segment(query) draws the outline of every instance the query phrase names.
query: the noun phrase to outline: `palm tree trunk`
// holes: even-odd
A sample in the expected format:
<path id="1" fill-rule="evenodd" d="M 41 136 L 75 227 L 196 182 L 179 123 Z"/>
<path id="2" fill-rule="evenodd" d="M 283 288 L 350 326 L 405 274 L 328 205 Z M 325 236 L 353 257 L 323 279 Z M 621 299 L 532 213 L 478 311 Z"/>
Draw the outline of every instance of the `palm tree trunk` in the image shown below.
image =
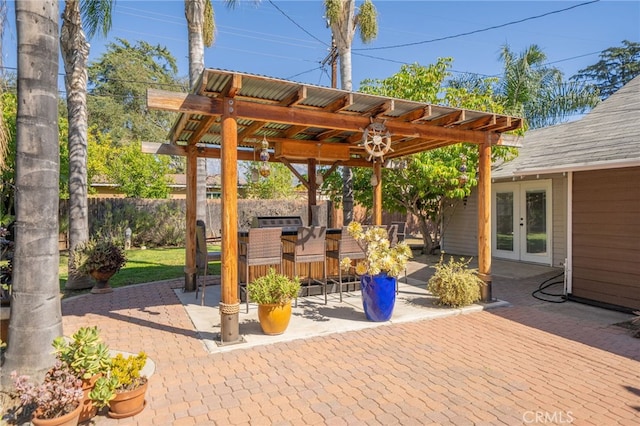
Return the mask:
<path id="1" fill-rule="evenodd" d="M 185 0 L 185 14 L 188 26 L 189 56 L 189 71 L 190 87 L 193 88 L 204 69 L 204 46 L 203 31 L 205 0 Z M 196 218 L 206 222 L 206 158 L 198 158 L 197 163 L 197 187 Z"/>
<path id="2" fill-rule="evenodd" d="M 89 237 L 87 190 L 87 106 L 86 102 L 87 86 L 87 63 L 89 52 L 89 45 L 81 26 L 80 5 L 79 0 L 66 0 L 62 17 L 61 44 L 61 52 L 65 67 L 65 83 L 67 95 L 67 103 L 69 127 L 68 133 L 69 165 L 69 278 L 64 289 L 81 289 L 93 287 L 91 279 L 74 271 L 73 264 L 73 249 L 79 244 L 87 241 Z"/>
<path id="3" fill-rule="evenodd" d="M 331 22 L 332 33 L 338 50 L 341 86 L 342 90 L 352 91 L 351 46 L 356 27 L 355 22 L 355 0 L 342 0 L 342 5 L 340 15 L 335 21 Z M 348 167 L 342 167 L 343 196 L 342 198 L 343 210 L 343 225 L 348 225 L 353 219 L 353 171 Z"/>
<path id="4" fill-rule="evenodd" d="M 5 390 L 10 383 L 9 373 L 14 370 L 31 376 L 35 380 L 40 380 L 55 361 L 49 344 L 56 337 L 62 335 L 61 306 L 59 294 L 58 210 L 59 188 L 58 103 L 57 89 L 59 34 L 58 24 L 59 12 L 57 0 L 17 0 L 15 4 L 18 47 L 18 70 L 17 83 L 18 103 L 16 129 L 16 205 L 15 250 L 9 338 L 10 342 L 2 370 L 2 386 Z"/>

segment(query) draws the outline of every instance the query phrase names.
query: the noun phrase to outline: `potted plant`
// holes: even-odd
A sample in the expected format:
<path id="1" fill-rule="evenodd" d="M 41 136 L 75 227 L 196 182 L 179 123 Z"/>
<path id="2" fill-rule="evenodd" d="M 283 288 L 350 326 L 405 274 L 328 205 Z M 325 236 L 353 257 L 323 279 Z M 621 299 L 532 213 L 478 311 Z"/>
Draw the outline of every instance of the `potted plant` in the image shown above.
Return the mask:
<path id="1" fill-rule="evenodd" d="M 0 227 L 0 261 L 6 261 L 6 263 L 0 265 L 0 306 L 8 306 L 10 303 L 11 294 L 12 274 L 14 242 L 9 239 L 10 233 L 8 229 L 4 227 Z"/>
<path id="2" fill-rule="evenodd" d="M 126 253 L 124 249 L 124 245 L 112 238 L 102 237 L 97 237 L 77 245 L 72 254 L 72 266 L 76 273 L 85 275 L 89 275 L 96 281 L 96 285 L 91 290 L 92 293 L 107 293 L 113 291 L 109 285 L 108 280 L 126 264 Z"/>
<path id="3" fill-rule="evenodd" d="M 404 242 L 400 242 L 392 247 L 390 243 L 386 229 L 379 227 L 369 227 L 365 230 L 360 223 L 354 221 L 348 225 L 347 230 L 364 250 L 366 258 L 357 264 L 355 270 L 356 274 L 360 276 L 363 306 L 366 317 L 371 321 L 386 321 L 390 319 L 394 309 L 396 292 L 396 281 L 398 276 L 405 268 L 408 261 L 412 256 L 410 247 Z M 350 257 L 345 257 L 341 262 L 340 268 L 347 269 L 352 267 Z"/>
<path id="4" fill-rule="evenodd" d="M 142 411 L 145 406 L 145 396 L 148 384 L 148 378 L 140 373 L 146 364 L 147 356 L 143 351 L 135 355 L 130 355 L 126 357 L 120 353 L 111 359 L 111 367 L 108 376 L 99 378 L 90 396 L 98 406 L 109 406 L 109 416 L 116 419 L 128 417 L 135 415 Z"/>
<path id="5" fill-rule="evenodd" d="M 43 382 L 37 385 L 29 382 L 29 377 L 24 375 L 18 376 L 16 372 L 12 372 L 12 378 L 23 409 L 32 411 L 32 421 L 33 425 L 78 425 L 82 407 L 81 402 L 83 395 L 82 382 L 67 364 L 58 360 L 52 369 L 47 372 Z"/>
<path id="6" fill-rule="evenodd" d="M 98 327 L 83 327 L 79 329 L 71 336 L 71 340 L 67 341 L 64 337 L 59 337 L 53 340 L 54 351 L 57 359 L 67 364 L 74 372 L 78 378 L 82 380 L 82 386 L 84 393 L 80 418 L 80 422 L 85 421 L 95 416 L 97 412 L 97 407 L 93 404 L 89 395 L 99 377 L 106 375 L 109 371 L 111 363 L 111 357 L 107 345 L 100 340 Z"/>
<path id="7" fill-rule="evenodd" d="M 257 278 L 247 285 L 248 298 L 258 304 L 258 315 L 261 327 L 264 333 L 270 335 L 282 334 L 288 326 L 291 315 L 291 301 L 298 296 L 300 289 L 300 280 L 296 277 L 293 279 L 281 274 L 277 273 L 274 268 L 269 268 L 268 274 Z"/>

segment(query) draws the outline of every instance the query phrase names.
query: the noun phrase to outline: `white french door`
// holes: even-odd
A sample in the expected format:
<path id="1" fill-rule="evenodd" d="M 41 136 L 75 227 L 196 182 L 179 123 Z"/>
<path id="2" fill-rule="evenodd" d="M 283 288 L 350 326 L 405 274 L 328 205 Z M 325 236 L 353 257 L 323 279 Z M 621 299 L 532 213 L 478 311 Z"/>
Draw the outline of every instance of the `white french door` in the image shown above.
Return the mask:
<path id="1" fill-rule="evenodd" d="M 520 182 L 500 183 L 492 185 L 492 255 L 496 257 L 538 263 L 551 264 L 551 228 L 552 230 L 551 180 L 537 180 Z"/>

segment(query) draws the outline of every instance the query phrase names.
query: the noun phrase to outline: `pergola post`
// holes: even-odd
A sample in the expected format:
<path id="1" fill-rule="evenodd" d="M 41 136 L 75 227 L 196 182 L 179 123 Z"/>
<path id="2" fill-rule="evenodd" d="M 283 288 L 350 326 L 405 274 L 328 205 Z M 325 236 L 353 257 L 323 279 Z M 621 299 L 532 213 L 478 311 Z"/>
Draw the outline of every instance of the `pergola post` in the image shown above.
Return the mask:
<path id="1" fill-rule="evenodd" d="M 194 145 L 188 145 L 186 152 L 186 232 L 185 255 L 185 266 L 184 270 L 185 276 L 184 292 L 188 292 L 195 291 L 197 282 L 196 257 L 196 239 L 195 235 L 197 203 L 197 181 L 198 177 L 197 166 L 198 161 L 197 152 L 197 147 Z"/>
<path id="2" fill-rule="evenodd" d="M 240 342 L 239 324 L 238 271 L 238 261 L 237 188 L 238 178 L 237 159 L 237 128 L 235 100 L 231 98 L 224 98 L 222 120 L 221 166 L 222 182 L 222 232 L 221 247 L 222 251 L 221 264 L 221 300 L 220 304 L 221 324 L 221 343 L 227 343 Z"/>
<path id="3" fill-rule="evenodd" d="M 311 226 L 314 224 L 314 216 L 316 208 L 317 202 L 317 196 L 316 167 L 317 161 L 314 159 L 309 159 L 307 163 L 308 185 L 307 189 L 308 191 L 308 225 Z"/>
<path id="4" fill-rule="evenodd" d="M 481 301 L 488 302 L 492 300 L 491 254 L 491 143 L 488 138 L 484 143 L 478 145 L 479 153 L 478 201 L 478 269 L 479 275 L 485 285 L 481 289 Z"/>
<path id="5" fill-rule="evenodd" d="M 374 161 L 373 166 L 373 174 L 376 179 L 376 185 L 373 186 L 373 225 L 382 225 L 382 162 L 380 161 Z"/>

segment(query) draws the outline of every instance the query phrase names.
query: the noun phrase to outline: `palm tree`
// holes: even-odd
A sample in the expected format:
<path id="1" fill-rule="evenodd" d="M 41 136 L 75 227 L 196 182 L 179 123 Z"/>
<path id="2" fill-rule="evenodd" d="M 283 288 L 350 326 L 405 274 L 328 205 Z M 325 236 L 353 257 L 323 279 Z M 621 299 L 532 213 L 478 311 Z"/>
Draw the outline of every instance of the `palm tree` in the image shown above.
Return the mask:
<path id="1" fill-rule="evenodd" d="M 58 209 L 59 189 L 58 103 L 57 88 L 58 60 L 58 29 L 59 9 L 57 0 L 37 1 L 17 0 L 15 4 L 18 51 L 17 89 L 18 103 L 16 122 L 16 220 L 15 251 L 12 287 L 13 288 L 9 334 L 10 342 L 1 374 L 2 387 L 7 390 L 11 382 L 9 374 L 14 370 L 40 379 L 55 361 L 49 343 L 62 334 L 61 307 L 59 295 Z"/>
<path id="2" fill-rule="evenodd" d="M 67 94 L 69 167 L 69 277 L 65 289 L 80 289 L 92 287 L 90 279 L 74 272 L 73 265 L 73 250 L 78 244 L 89 240 L 88 211 L 87 152 L 87 129 L 88 125 L 87 106 L 87 64 L 89 53 L 89 44 L 82 28 L 82 21 L 85 21 L 89 37 L 93 36 L 99 28 L 105 36 L 111 27 L 111 12 L 114 0 L 103 1 L 99 0 L 66 0 L 62 18 L 60 46 L 65 69 L 65 85 Z"/>
<path id="3" fill-rule="evenodd" d="M 536 45 L 531 45 L 518 55 L 514 54 L 508 45 L 504 45 L 500 54 L 500 58 L 504 63 L 504 74 L 500 82 L 498 92 L 501 97 L 508 113 L 519 115 L 524 117 L 531 128 L 537 128 L 558 123 L 565 120 L 574 113 L 582 113 L 596 105 L 599 100 L 596 91 L 590 87 L 576 82 L 565 82 L 561 71 L 554 67 L 545 66 L 546 54 Z"/>
<path id="4" fill-rule="evenodd" d="M 211 4 L 211 0 L 185 0 L 185 15 L 188 27 L 189 57 L 189 87 L 193 88 L 204 69 L 204 46 L 208 47 L 212 45 L 214 36 L 214 22 L 213 9 Z M 196 192 L 196 219 L 206 221 L 206 175 L 207 171 L 206 166 L 206 158 L 198 158 L 197 163 L 197 174 L 198 178 Z M 195 279 L 188 279 L 186 283 L 185 290 L 195 290 Z"/>
<path id="5" fill-rule="evenodd" d="M 355 0 L 324 0 L 326 16 L 338 51 L 341 86 L 343 90 L 352 91 L 352 72 L 351 51 L 352 41 L 357 29 L 363 43 L 368 43 L 377 37 L 377 12 L 371 1 L 367 0 L 362 4 L 356 13 Z M 353 173 L 350 167 L 343 167 L 342 171 L 343 185 L 343 220 L 345 225 L 353 221 Z"/>

